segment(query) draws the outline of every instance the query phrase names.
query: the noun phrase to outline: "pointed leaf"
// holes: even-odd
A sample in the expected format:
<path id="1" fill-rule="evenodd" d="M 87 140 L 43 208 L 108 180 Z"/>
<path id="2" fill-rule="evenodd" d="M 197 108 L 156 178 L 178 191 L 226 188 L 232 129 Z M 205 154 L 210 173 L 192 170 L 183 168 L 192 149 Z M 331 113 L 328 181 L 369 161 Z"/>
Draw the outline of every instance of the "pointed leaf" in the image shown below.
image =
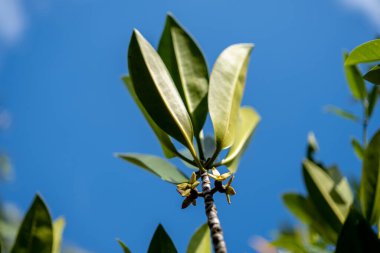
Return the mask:
<path id="1" fill-rule="evenodd" d="M 160 224 L 157 228 L 150 243 L 149 250 L 148 248 L 148 253 L 177 253 L 177 251 L 171 239 L 164 229 L 162 225 Z"/>
<path id="2" fill-rule="evenodd" d="M 173 16 L 169 14 L 167 17 L 165 27 L 158 48 L 158 52 L 170 73 L 177 88 L 183 100 L 190 115 L 194 129 L 194 133 L 198 136 L 204 124 L 208 111 L 207 104 L 208 82 L 208 72 L 206 62 L 202 53 L 196 43 L 180 24 L 175 20 Z"/>
<path id="3" fill-rule="evenodd" d="M 345 71 L 346 79 L 351 92 L 354 98 L 360 101 L 363 101 L 366 97 L 366 89 L 364 80 L 360 71 L 356 65 L 345 65 L 344 69 Z M 348 53 L 343 54 L 345 61 L 348 57 Z"/>
<path id="4" fill-rule="evenodd" d="M 236 44 L 238 45 L 233 45 L 224 50 L 218 58 L 211 73 L 208 100 L 208 105 L 215 135 L 217 151 L 230 147 L 233 143 L 235 132 L 236 123 L 238 120 L 238 115 L 245 84 L 247 68 L 248 68 L 249 57 L 253 47 L 253 44 Z"/>
<path id="5" fill-rule="evenodd" d="M 11 251 L 11 253 L 51 253 L 53 245 L 53 236 L 52 221 L 48 210 L 45 204 L 41 198 L 37 195 L 34 200 L 26 215 L 25 216 L 20 228 L 15 242 Z"/>
<path id="6" fill-rule="evenodd" d="M 376 40 L 369 41 L 358 46 L 352 50 L 349 56 L 345 61 L 345 65 L 355 65 L 361 63 L 371 62 L 380 60 L 380 39 L 376 39 Z"/>
<path id="7" fill-rule="evenodd" d="M 359 120 L 359 118 L 355 115 L 353 113 L 349 112 L 337 107 L 333 106 L 326 106 L 325 109 L 326 112 L 332 113 L 336 115 L 345 119 L 351 120 L 355 122 L 358 122 Z"/>
<path id="8" fill-rule="evenodd" d="M 360 160 L 364 159 L 363 158 L 364 153 L 364 149 L 361 145 L 357 139 L 353 138 L 352 137 L 351 142 L 352 146 L 355 152 L 355 153 Z"/>
<path id="9" fill-rule="evenodd" d="M 365 151 L 364 156 L 360 189 L 360 198 L 362 211 L 365 218 L 372 224 L 377 224 L 377 222 L 380 217 L 380 129 L 374 136 L 371 140 L 368 146 Z"/>
<path id="10" fill-rule="evenodd" d="M 197 229 L 197 230 L 192 237 L 190 241 L 187 249 L 187 253 L 211 253 L 212 251 L 211 247 L 210 232 L 207 222 Z"/>
<path id="11" fill-rule="evenodd" d="M 159 157 L 150 155 L 130 153 L 123 154 L 117 154 L 117 157 L 121 158 L 142 168 L 150 172 L 159 177 L 163 180 L 172 183 L 177 184 L 189 181 L 188 180 L 188 177 L 173 165 L 169 162 Z"/>
<path id="12" fill-rule="evenodd" d="M 56 219 L 53 224 L 53 248 L 52 253 L 59 253 L 61 252 L 61 248 L 63 232 L 65 227 L 65 220 L 63 217 L 59 217 L 61 218 Z"/>
<path id="13" fill-rule="evenodd" d="M 128 76 L 123 76 L 122 79 L 124 82 L 136 104 L 137 104 L 139 108 L 142 112 L 145 118 L 154 132 L 160 143 L 164 154 L 166 158 L 172 158 L 176 156 L 177 151 L 169 136 L 155 123 L 146 110 L 137 96 L 134 89 L 131 78 Z"/>
<path id="14" fill-rule="evenodd" d="M 368 96 L 368 105 L 366 113 L 368 118 L 371 118 L 373 111 L 376 105 L 379 94 L 379 86 L 373 86 Z"/>
<path id="15" fill-rule="evenodd" d="M 242 107 L 239 112 L 240 116 L 240 122 L 238 123 L 237 130 L 235 134 L 234 142 L 229 151 L 226 157 L 222 161 L 221 163 L 227 166 L 231 172 L 235 173 L 238 168 L 234 166 L 232 167 L 230 166 L 235 159 L 239 159 L 242 155 L 247 147 L 252 136 L 260 120 L 260 116 L 253 108 L 247 107 Z M 236 165 L 236 163 L 233 164 Z"/>
<path id="16" fill-rule="evenodd" d="M 374 67 L 365 74 L 363 78 L 368 81 L 376 85 L 380 85 L 380 65 L 377 65 Z"/>
<path id="17" fill-rule="evenodd" d="M 159 55 L 144 37 L 135 29 L 131 39 L 128 52 L 128 61 L 129 69 L 135 91 L 139 99 L 150 116 L 161 129 L 193 151 L 194 149 L 192 144 L 193 130 L 190 117 L 169 73 Z"/>
<path id="18" fill-rule="evenodd" d="M 131 253 L 131 252 L 127 246 L 120 240 L 117 240 L 119 244 L 123 250 L 124 253 Z"/>

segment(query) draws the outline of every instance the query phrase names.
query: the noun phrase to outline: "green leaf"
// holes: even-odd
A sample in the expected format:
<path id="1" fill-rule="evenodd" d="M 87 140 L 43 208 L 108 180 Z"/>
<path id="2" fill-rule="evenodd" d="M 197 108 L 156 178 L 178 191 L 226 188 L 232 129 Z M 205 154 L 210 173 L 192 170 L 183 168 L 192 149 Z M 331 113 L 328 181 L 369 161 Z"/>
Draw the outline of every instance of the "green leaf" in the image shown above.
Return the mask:
<path id="1" fill-rule="evenodd" d="M 332 113 L 336 115 L 345 119 L 351 120 L 355 122 L 358 122 L 359 120 L 359 118 L 355 115 L 352 113 L 337 107 L 329 105 L 330 106 L 326 106 L 325 109 L 326 112 Z"/>
<path id="2" fill-rule="evenodd" d="M 184 102 L 192 120 L 195 135 L 198 136 L 205 122 L 208 111 L 207 104 L 208 83 L 209 77 L 206 62 L 202 53 L 195 41 L 192 38 L 179 23 L 175 20 L 173 16 L 169 14 L 167 17 L 165 26 L 158 48 L 158 52 L 170 73 L 182 99 Z"/>
<path id="3" fill-rule="evenodd" d="M 225 164 L 231 172 L 235 173 L 237 169 L 238 162 L 234 162 L 234 160 L 240 160 L 241 157 L 246 149 L 253 134 L 260 120 L 260 116 L 253 108 L 247 107 L 242 107 L 239 112 L 240 120 L 237 126 L 234 141 L 227 155 L 221 162 L 221 164 Z"/>
<path id="4" fill-rule="evenodd" d="M 164 229 L 162 225 L 160 224 L 157 228 L 154 234 L 149 246 L 148 253 L 177 253 L 177 251 L 171 239 Z"/>
<path id="5" fill-rule="evenodd" d="M 318 166 L 314 163 L 306 159 L 303 163 L 303 173 L 306 186 L 311 199 L 315 207 L 317 207 L 322 216 L 331 227 L 337 232 L 339 232 L 353 201 L 353 196 L 346 178 L 332 178 L 328 173 L 328 172 Z"/>
<path id="6" fill-rule="evenodd" d="M 371 140 L 368 146 L 365 151 L 364 156 L 360 189 L 360 198 L 362 211 L 365 218 L 372 224 L 377 224 L 377 222 L 380 217 L 380 129 L 374 136 Z"/>
<path id="7" fill-rule="evenodd" d="M 131 253 L 131 252 L 127 246 L 120 240 L 117 240 L 123 250 L 124 253 Z"/>
<path id="8" fill-rule="evenodd" d="M 355 152 L 355 153 L 360 160 L 364 159 L 363 158 L 364 153 L 364 149 L 361 145 L 357 139 L 353 138 L 351 140 L 351 144 Z"/>
<path id="9" fill-rule="evenodd" d="M 360 101 L 363 101 L 366 97 L 366 89 L 364 80 L 360 71 L 356 65 L 345 65 L 344 69 L 345 71 L 346 79 L 348 83 L 348 85 L 353 96 L 355 98 Z M 349 56 L 348 53 L 344 53 L 344 57 L 345 61 Z"/>
<path id="10" fill-rule="evenodd" d="M 155 123 L 146 110 L 137 96 L 134 89 L 131 78 L 128 76 L 123 76 L 122 79 L 124 82 L 136 104 L 137 104 L 139 108 L 142 112 L 145 118 L 154 132 L 160 143 L 164 154 L 166 158 L 172 158 L 176 156 L 177 152 L 177 151 L 169 136 Z"/>
<path id="11" fill-rule="evenodd" d="M 305 246 L 304 239 L 300 230 L 298 229 L 287 229 L 278 232 L 277 237 L 271 244 L 276 247 L 277 247 L 289 250 L 290 252 L 301 253 L 310 253 L 306 248 Z"/>
<path id="12" fill-rule="evenodd" d="M 41 197 L 37 195 L 34 200 L 33 203 L 25 216 L 20 228 L 15 242 L 11 251 L 11 253 L 51 253 L 53 245 L 53 234 L 52 221 L 48 210 L 46 206 Z"/>
<path id="13" fill-rule="evenodd" d="M 194 147 L 192 143 L 193 135 L 193 130 L 190 117 L 167 69 L 158 54 L 146 39 L 135 29 L 131 39 L 128 52 L 128 61 L 129 69 L 135 91 L 137 96 L 148 113 L 155 123 L 163 130 L 171 136 L 186 146 L 195 155 Z"/>
<path id="14" fill-rule="evenodd" d="M 207 160 L 207 158 L 211 158 L 215 151 L 216 147 L 214 138 L 211 136 L 207 136 L 203 138 L 201 138 L 202 147 L 204 152 L 205 159 Z"/>
<path id="15" fill-rule="evenodd" d="M 375 233 L 372 230 L 370 226 L 360 213 L 353 208 L 352 208 L 342 228 L 337 244 L 336 248 L 335 253 L 361 253 L 380 252 L 380 242 L 377 238 Z"/>
<path id="16" fill-rule="evenodd" d="M 60 253 L 61 251 L 62 237 L 65 226 L 65 220 L 63 217 L 59 217 L 61 218 L 56 219 L 53 224 L 53 248 L 52 253 Z"/>
<path id="17" fill-rule="evenodd" d="M 211 73 L 208 100 L 208 105 L 215 135 L 217 151 L 230 147 L 233 144 L 235 133 L 236 122 L 238 121 L 238 115 L 241 101 L 244 89 L 249 59 L 253 46 L 252 44 L 236 44 L 238 45 L 233 45 L 224 50 L 218 58 Z"/>
<path id="18" fill-rule="evenodd" d="M 355 65 L 361 63 L 371 62 L 380 60 L 380 39 L 376 39 L 376 40 L 369 41 L 358 46 L 352 50 L 349 56 L 345 61 L 345 65 Z"/>
<path id="19" fill-rule="evenodd" d="M 125 160 L 146 170 L 161 178 L 163 180 L 175 184 L 183 183 L 188 181 L 188 177 L 173 165 L 169 162 L 159 157 L 150 155 L 130 153 L 123 154 L 116 154 L 116 156 Z"/>
<path id="20" fill-rule="evenodd" d="M 207 222 L 197 229 L 197 230 L 192 237 L 190 241 L 187 249 L 187 253 L 211 253 L 212 251 L 211 247 L 210 232 Z"/>
<path id="21" fill-rule="evenodd" d="M 363 78 L 368 81 L 374 84 L 379 85 L 380 85 L 380 65 L 377 65 L 371 69 L 365 74 Z"/>
<path id="22" fill-rule="evenodd" d="M 368 96 L 368 104 L 366 112 L 368 118 L 370 118 L 372 115 L 374 109 L 376 105 L 379 94 L 379 87 L 377 86 L 373 86 Z"/>

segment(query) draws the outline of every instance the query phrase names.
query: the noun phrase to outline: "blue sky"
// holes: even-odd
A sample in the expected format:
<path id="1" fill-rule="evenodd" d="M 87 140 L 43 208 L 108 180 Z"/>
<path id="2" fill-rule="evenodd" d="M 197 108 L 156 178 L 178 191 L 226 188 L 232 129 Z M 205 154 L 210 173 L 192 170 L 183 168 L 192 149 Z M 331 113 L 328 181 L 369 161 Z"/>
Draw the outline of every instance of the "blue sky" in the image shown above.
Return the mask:
<path id="1" fill-rule="evenodd" d="M 26 210 L 36 192 L 40 192 L 48 204 L 54 217 L 62 215 L 67 219 L 65 240 L 97 253 L 120 252 L 114 238 L 122 238 L 134 252 L 144 252 L 158 223 L 163 224 L 181 252 L 185 252 L 187 243 L 195 229 L 205 221 L 203 205 L 181 211 L 180 206 L 182 200 L 173 187 L 151 175 L 113 157 L 113 152 L 138 152 L 162 155 L 157 141 L 120 80 L 120 76 L 127 72 L 126 54 L 132 29 L 138 28 L 153 45 L 157 45 L 164 23 L 166 13 L 170 11 L 197 39 L 206 57 L 210 70 L 218 54 L 225 48 L 233 43 L 252 42 L 256 45 L 252 55 L 243 104 L 254 106 L 263 118 L 241 164 L 234 182 L 237 193 L 229 207 L 223 196 L 215 197 L 230 252 L 252 252 L 248 242 L 255 234 L 269 238 L 280 223 L 294 220 L 281 204 L 281 194 L 286 191 L 304 191 L 301 179 L 300 164 L 304 154 L 307 133 L 312 130 L 316 133 L 321 149 L 319 157 L 330 163 L 337 163 L 347 175 L 359 175 L 360 166 L 350 147 L 350 136 L 360 136 L 360 126 L 323 113 L 323 107 L 328 104 L 335 104 L 359 113 L 361 108 L 350 99 L 342 68 L 342 52 L 374 37 L 379 30 L 380 0 L 329 0 L 207 1 L 197 1 L 55 0 L 0 0 L 0 100 L 12 117 L 11 127 L 0 135 L 1 148 L 10 155 L 15 171 L 14 180 L 1 188 L 5 199 L 16 203 L 22 210 Z M 375 112 L 370 133 L 379 122 L 379 112 Z"/>

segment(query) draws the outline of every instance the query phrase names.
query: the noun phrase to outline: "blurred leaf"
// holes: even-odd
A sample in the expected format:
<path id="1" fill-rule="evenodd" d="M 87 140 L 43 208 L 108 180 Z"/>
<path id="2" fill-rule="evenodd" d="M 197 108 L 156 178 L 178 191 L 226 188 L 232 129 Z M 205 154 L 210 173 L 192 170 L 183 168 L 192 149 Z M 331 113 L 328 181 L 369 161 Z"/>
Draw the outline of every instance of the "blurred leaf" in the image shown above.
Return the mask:
<path id="1" fill-rule="evenodd" d="M 352 113 L 337 107 L 333 106 L 326 106 L 325 109 L 326 112 L 332 113 L 345 119 L 351 120 L 355 122 L 358 122 L 359 120 L 359 118 L 355 115 Z"/>
<path id="2" fill-rule="evenodd" d="M 363 78 L 368 81 L 376 85 L 380 85 L 380 65 L 377 65 L 371 69 L 365 74 Z"/>
<path id="3" fill-rule="evenodd" d="M 41 198 L 37 195 L 34 200 L 32 205 L 25 216 L 18 233 L 16 240 L 12 249 L 10 253 L 51 253 L 53 245 L 53 234 L 52 221 L 50 215 L 46 206 Z"/>
<path id="4" fill-rule="evenodd" d="M 212 251 L 211 247 L 210 232 L 207 222 L 197 229 L 197 230 L 192 237 L 190 241 L 187 249 L 187 253 L 211 253 Z"/>
<path id="5" fill-rule="evenodd" d="M 61 218 L 56 219 L 53 224 L 53 248 L 52 253 L 59 253 L 61 252 L 61 248 L 63 232 L 65 227 L 65 220 L 62 216 Z"/>
<path id="6" fill-rule="evenodd" d="M 253 44 L 236 44 L 238 45 L 233 45 L 224 50 L 218 58 L 211 73 L 208 100 L 208 105 L 215 135 L 217 151 L 230 147 L 233 144 L 235 133 L 236 122 L 238 121 L 238 115 L 245 84 L 247 68 L 248 68 L 249 57 L 253 47 Z"/>
<path id="7" fill-rule="evenodd" d="M 162 225 L 160 224 L 157 228 L 154 234 L 149 246 L 148 253 L 177 253 L 177 251 L 171 239 L 164 229 Z"/>
<path id="8" fill-rule="evenodd" d="M 130 74 L 133 82 L 134 89 L 139 99 L 150 116 L 159 127 L 171 136 L 183 144 L 188 148 L 195 153 L 192 143 L 193 133 L 192 123 L 190 117 L 170 75 L 159 55 L 145 38 L 135 29 L 130 42 L 128 53 L 128 62 Z"/>
<path id="9" fill-rule="evenodd" d="M 169 136 L 155 123 L 146 110 L 137 96 L 134 89 L 131 78 L 128 76 L 123 76 L 122 78 L 132 97 L 142 112 L 145 118 L 154 132 L 160 143 L 164 154 L 166 158 L 172 158 L 176 156 L 177 151 Z"/>
<path id="10" fill-rule="evenodd" d="M 277 237 L 271 244 L 276 247 L 286 249 L 290 251 L 290 252 L 299 253 L 309 253 L 305 247 L 303 237 L 302 239 L 302 234 L 299 230 L 295 229 L 289 230 L 291 229 L 286 229 L 288 230 L 283 230 L 278 233 Z"/>
<path id="11" fill-rule="evenodd" d="M 234 160 L 240 160 L 240 159 L 248 145 L 251 138 L 260 120 L 260 116 L 253 108 L 247 107 L 242 107 L 239 111 L 240 120 L 237 125 L 235 135 L 234 141 L 227 155 L 221 162 L 221 164 L 225 164 L 231 172 L 235 173 L 237 169 L 238 161 L 233 163 Z"/>
<path id="12" fill-rule="evenodd" d="M 123 250 L 124 253 L 131 253 L 131 252 L 127 246 L 120 240 L 117 240 Z"/>
<path id="13" fill-rule="evenodd" d="M 216 147 L 215 143 L 215 139 L 211 136 L 206 136 L 205 138 L 201 138 L 202 143 L 202 147 L 204 151 L 204 153 L 205 159 L 210 158 L 211 158 L 215 151 Z"/>
<path id="14" fill-rule="evenodd" d="M 355 65 L 361 63 L 371 62 L 380 60 L 380 39 L 376 39 L 376 40 L 369 41 L 358 46 L 351 51 L 349 57 L 345 60 L 345 65 Z"/>
<path id="15" fill-rule="evenodd" d="M 163 180 L 175 184 L 183 183 L 188 181 L 188 177 L 173 165 L 169 162 L 159 157 L 150 155 L 131 153 L 125 153 L 123 154 L 116 154 L 117 156 L 146 170 L 161 178 Z"/>
<path id="16" fill-rule="evenodd" d="M 373 137 L 365 151 L 364 156 L 360 189 L 360 198 L 362 211 L 365 218 L 372 224 L 376 224 L 380 216 L 380 129 Z"/>
<path id="17" fill-rule="evenodd" d="M 0 179 L 3 180 L 9 180 L 11 177 L 12 172 L 12 168 L 9 157 L 8 156 L 4 154 L 0 154 Z"/>
<path id="18" fill-rule="evenodd" d="M 363 158 L 364 153 L 364 149 L 361 145 L 357 139 L 353 138 L 351 140 L 351 144 L 355 152 L 355 153 L 360 160 L 364 159 Z"/>
<path id="19" fill-rule="evenodd" d="M 375 233 L 372 230 L 370 226 L 367 222 L 361 215 L 359 212 L 352 208 L 342 228 L 337 244 L 335 253 L 371 253 L 380 252 L 380 242 L 377 238 Z"/>
<path id="20" fill-rule="evenodd" d="M 208 111 L 207 104 L 208 82 L 208 72 L 206 62 L 202 53 L 196 43 L 170 13 L 167 17 L 165 27 L 158 48 L 158 52 L 170 73 L 191 117 L 194 129 L 194 134 L 198 136 L 204 124 Z"/>
<path id="21" fill-rule="evenodd" d="M 370 118 L 372 115 L 374 109 L 376 105 L 379 94 L 379 87 L 377 86 L 373 86 L 368 96 L 368 105 L 366 113 L 368 118 Z"/>
<path id="22" fill-rule="evenodd" d="M 355 98 L 360 101 L 363 101 L 366 97 L 366 89 L 364 80 L 360 71 L 356 65 L 345 65 L 344 69 L 345 71 L 346 79 L 348 83 L 351 92 L 354 98 Z M 345 60 L 349 57 L 348 53 L 344 53 L 344 58 Z"/>

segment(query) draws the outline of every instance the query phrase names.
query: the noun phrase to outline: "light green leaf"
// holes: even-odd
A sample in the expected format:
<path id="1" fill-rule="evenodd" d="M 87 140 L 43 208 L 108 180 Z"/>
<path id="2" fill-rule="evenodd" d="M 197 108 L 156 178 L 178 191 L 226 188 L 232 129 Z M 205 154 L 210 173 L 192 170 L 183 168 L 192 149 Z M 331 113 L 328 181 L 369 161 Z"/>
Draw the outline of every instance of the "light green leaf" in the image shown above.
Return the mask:
<path id="1" fill-rule="evenodd" d="M 363 101 L 366 97 L 366 89 L 364 80 L 360 71 L 356 65 L 345 65 L 344 68 L 347 82 L 351 92 L 354 98 L 360 101 Z M 344 53 L 344 58 L 345 60 L 349 57 L 348 53 Z"/>
<path id="2" fill-rule="evenodd" d="M 173 165 L 169 162 L 159 157 L 150 155 L 130 153 L 123 154 L 116 154 L 116 156 L 136 165 L 148 171 L 161 178 L 163 180 L 175 184 L 183 183 L 188 181 L 188 177 Z"/>
<path id="3" fill-rule="evenodd" d="M 134 89 L 131 78 L 128 76 L 123 76 L 122 79 L 124 82 L 136 104 L 137 104 L 139 108 L 142 112 L 145 118 L 154 132 L 160 143 L 164 154 L 166 158 L 172 158 L 176 156 L 177 152 L 177 151 L 169 136 L 155 123 L 146 110 L 137 96 Z"/>
<path id="4" fill-rule="evenodd" d="M 363 158 L 364 153 L 364 149 L 361 145 L 357 139 L 353 138 L 352 137 L 351 142 L 352 146 L 355 152 L 355 153 L 360 160 L 364 159 Z"/>
<path id="5" fill-rule="evenodd" d="M 195 155 L 194 147 L 192 143 L 193 135 L 193 130 L 190 117 L 169 73 L 159 55 L 145 38 L 135 29 L 131 39 L 128 52 L 128 61 L 129 69 L 135 91 L 137 96 L 148 113 L 155 123 L 164 131 L 187 147 Z"/>
<path id="6" fill-rule="evenodd" d="M 360 199 L 362 211 L 365 218 L 372 224 L 377 224 L 378 220 L 380 217 L 380 129 L 373 137 L 365 151 L 364 156 L 360 189 Z"/>
<path id="7" fill-rule="evenodd" d="M 190 241 L 187 249 L 187 253 L 211 253 L 212 251 L 211 247 L 210 232 L 207 222 L 197 229 L 197 230 L 192 237 Z"/>
<path id="8" fill-rule="evenodd" d="M 355 65 L 361 63 L 371 62 L 380 60 L 380 39 L 376 39 L 376 40 L 369 41 L 358 46 L 352 50 L 349 56 L 345 61 L 345 65 Z"/>
<path id="9" fill-rule="evenodd" d="M 177 251 L 171 239 L 161 224 L 157 227 L 157 228 L 150 243 L 149 250 L 148 248 L 148 253 L 177 253 Z"/>
<path id="10" fill-rule="evenodd" d="M 225 164 L 231 172 L 235 173 L 237 169 L 237 164 L 232 162 L 237 159 L 240 160 L 240 159 L 248 145 L 251 138 L 260 120 L 260 116 L 253 108 L 247 107 L 242 107 L 239 112 L 240 118 L 239 122 L 236 129 L 234 141 L 227 155 L 221 162 L 221 164 Z M 235 166 L 230 166 L 233 164 Z"/>
<path id="11" fill-rule="evenodd" d="M 244 89 L 249 59 L 253 46 L 252 44 L 236 44 L 238 45 L 233 45 L 224 50 L 218 58 L 211 73 L 208 100 L 208 105 L 215 135 L 217 151 L 230 147 L 233 144 L 235 133 L 236 122 L 238 121 L 238 114 Z"/>
<path id="12" fill-rule="evenodd" d="M 46 206 L 41 197 L 37 195 L 34 200 L 33 203 L 25 216 L 20 228 L 15 242 L 11 251 L 11 253 L 51 253 L 53 245 L 53 234 L 52 221 L 48 210 Z"/>
<path id="13" fill-rule="evenodd" d="M 180 24 L 175 20 L 173 16 L 169 14 L 167 17 L 165 27 L 158 48 L 158 52 L 170 73 L 177 88 L 184 102 L 192 120 L 195 135 L 198 136 L 204 124 L 208 111 L 207 104 L 208 82 L 208 72 L 206 62 L 202 53 L 196 43 Z"/>
<path id="14" fill-rule="evenodd" d="M 368 81 L 376 85 L 380 85 L 380 65 L 377 65 L 371 69 L 365 74 L 363 78 Z"/>
<path id="15" fill-rule="evenodd" d="M 352 113 L 334 106 L 328 105 L 330 106 L 326 106 L 325 109 L 326 112 L 332 113 L 345 119 L 351 120 L 355 122 L 358 122 L 359 120 L 359 118 L 355 115 Z"/>
<path id="16" fill-rule="evenodd" d="M 53 248 L 52 253 L 59 253 L 61 252 L 61 248 L 63 232 L 65 227 L 65 220 L 63 217 L 59 217 L 61 218 L 56 219 L 53 224 Z"/>
<path id="17" fill-rule="evenodd" d="M 379 94 L 379 86 L 373 86 L 368 96 L 368 104 L 366 112 L 368 118 L 371 118 L 373 112 L 376 105 Z"/>
<path id="18" fill-rule="evenodd" d="M 127 246 L 120 240 L 117 240 L 119 244 L 123 250 L 124 253 L 131 253 L 131 252 Z"/>

